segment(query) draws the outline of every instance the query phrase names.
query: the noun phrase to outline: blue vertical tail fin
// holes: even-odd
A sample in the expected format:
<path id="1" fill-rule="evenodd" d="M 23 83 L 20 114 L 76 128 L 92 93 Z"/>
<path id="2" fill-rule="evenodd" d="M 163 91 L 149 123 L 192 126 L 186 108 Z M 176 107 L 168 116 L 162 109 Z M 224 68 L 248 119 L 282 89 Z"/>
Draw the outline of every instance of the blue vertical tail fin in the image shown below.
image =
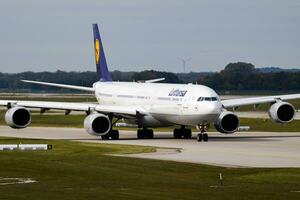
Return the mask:
<path id="1" fill-rule="evenodd" d="M 104 52 L 103 46 L 100 35 L 99 31 L 98 26 L 97 24 L 93 24 L 94 43 L 95 55 L 95 59 L 97 71 L 100 81 L 112 81 L 112 79 L 108 69 Z"/>

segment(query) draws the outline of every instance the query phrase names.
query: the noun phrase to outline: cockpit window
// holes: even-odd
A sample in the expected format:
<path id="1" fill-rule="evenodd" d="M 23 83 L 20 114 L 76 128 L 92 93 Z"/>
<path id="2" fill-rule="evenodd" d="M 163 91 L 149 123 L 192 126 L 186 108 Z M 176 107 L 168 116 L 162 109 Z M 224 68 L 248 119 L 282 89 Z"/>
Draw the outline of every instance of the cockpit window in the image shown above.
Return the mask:
<path id="1" fill-rule="evenodd" d="M 199 101 L 218 101 L 218 98 L 216 97 L 200 97 L 196 100 Z"/>
<path id="2" fill-rule="evenodd" d="M 212 97 L 212 101 L 217 101 L 219 99 L 216 97 Z"/>

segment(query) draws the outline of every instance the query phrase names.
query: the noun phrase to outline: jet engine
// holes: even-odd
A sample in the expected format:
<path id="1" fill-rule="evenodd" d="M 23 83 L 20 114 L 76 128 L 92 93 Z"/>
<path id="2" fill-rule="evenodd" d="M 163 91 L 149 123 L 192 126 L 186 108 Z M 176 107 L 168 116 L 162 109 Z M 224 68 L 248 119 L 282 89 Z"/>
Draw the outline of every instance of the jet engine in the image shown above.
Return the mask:
<path id="1" fill-rule="evenodd" d="M 278 103 L 274 103 L 270 108 L 268 112 L 269 115 L 272 120 L 277 123 L 288 123 L 292 121 L 294 119 L 295 115 L 295 108 L 290 103 L 284 102 L 276 102 Z"/>
<path id="2" fill-rule="evenodd" d="M 20 107 L 16 106 L 18 107 L 13 107 L 8 110 L 7 111 L 5 115 L 5 120 L 9 127 L 17 129 L 25 128 L 30 124 L 31 120 L 31 115 L 29 110 L 23 107 Z"/>
<path id="3" fill-rule="evenodd" d="M 220 114 L 216 120 L 214 125 L 217 131 L 218 131 L 225 134 L 230 134 L 236 132 L 239 126 L 239 119 L 237 115 L 232 112 L 225 110 Z"/>
<path id="4" fill-rule="evenodd" d="M 107 134 L 110 131 L 111 127 L 111 122 L 108 116 L 99 113 L 95 113 L 87 116 L 84 121 L 84 126 L 87 132 L 92 135 L 99 136 L 103 136 Z"/>

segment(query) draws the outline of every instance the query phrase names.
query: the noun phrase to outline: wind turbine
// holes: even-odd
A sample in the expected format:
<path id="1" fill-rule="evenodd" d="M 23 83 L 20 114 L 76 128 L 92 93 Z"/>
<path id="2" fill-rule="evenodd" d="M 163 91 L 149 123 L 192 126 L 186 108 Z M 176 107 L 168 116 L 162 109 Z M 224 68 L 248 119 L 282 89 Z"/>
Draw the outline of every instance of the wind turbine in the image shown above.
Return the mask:
<path id="1" fill-rule="evenodd" d="M 183 71 L 185 74 L 186 72 L 186 70 L 187 62 L 191 60 L 191 58 L 177 58 L 182 61 Z"/>

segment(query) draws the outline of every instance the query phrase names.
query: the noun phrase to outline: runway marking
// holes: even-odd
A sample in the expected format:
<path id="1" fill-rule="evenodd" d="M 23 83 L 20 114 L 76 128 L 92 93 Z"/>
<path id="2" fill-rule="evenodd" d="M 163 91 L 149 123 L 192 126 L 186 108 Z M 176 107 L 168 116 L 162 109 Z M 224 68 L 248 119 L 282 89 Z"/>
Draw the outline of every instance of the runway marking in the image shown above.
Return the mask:
<path id="1" fill-rule="evenodd" d="M 37 181 L 30 178 L 6 178 L 0 177 L 0 186 L 3 185 L 7 185 L 22 184 L 34 183 L 37 182 Z"/>

